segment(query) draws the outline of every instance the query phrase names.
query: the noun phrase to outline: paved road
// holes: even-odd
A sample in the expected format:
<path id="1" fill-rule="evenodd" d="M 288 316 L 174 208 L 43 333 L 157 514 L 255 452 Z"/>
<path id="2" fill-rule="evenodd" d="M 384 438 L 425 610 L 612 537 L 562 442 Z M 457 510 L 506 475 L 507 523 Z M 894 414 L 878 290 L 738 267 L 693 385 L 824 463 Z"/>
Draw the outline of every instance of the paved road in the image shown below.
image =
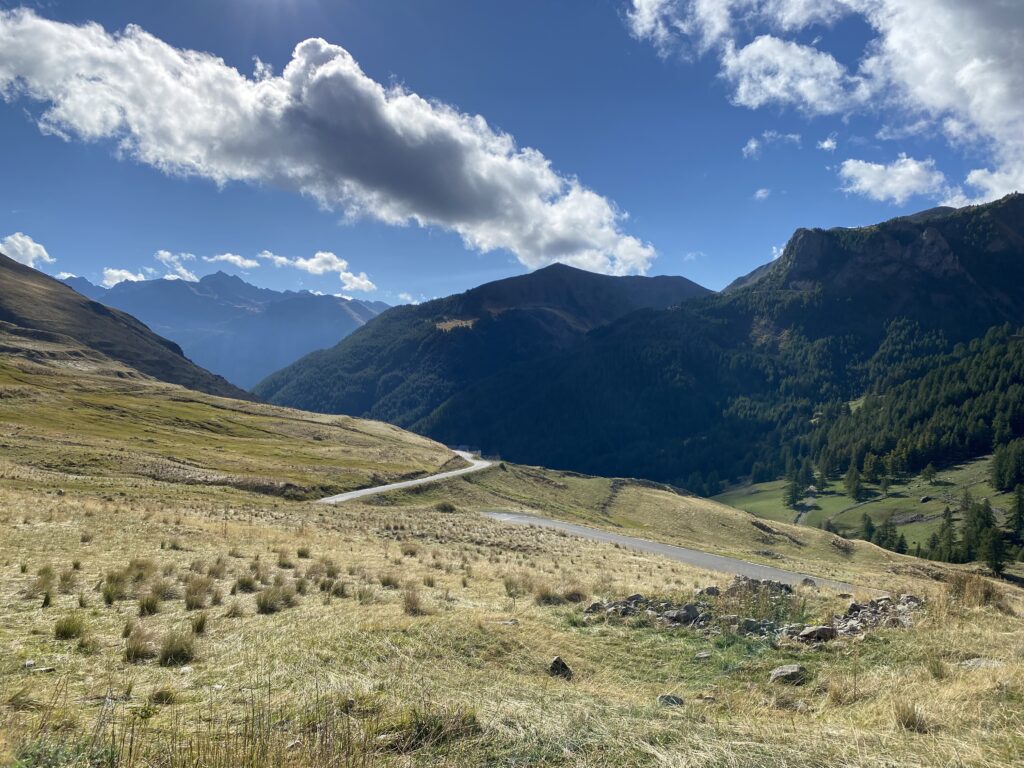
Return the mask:
<path id="1" fill-rule="evenodd" d="M 841 592 L 851 592 L 864 589 L 849 584 L 705 552 L 625 535 L 590 527 L 536 516 L 497 511 L 482 513 L 491 519 L 515 525 L 532 525 L 555 529 L 596 541 L 615 544 L 641 551 L 660 555 L 704 569 L 746 576 L 750 578 L 775 580 L 794 585 L 807 578 L 812 579 L 817 585 L 831 588 Z"/>
<path id="2" fill-rule="evenodd" d="M 317 503 L 334 504 L 358 498 L 436 482 L 479 471 L 492 466 L 492 462 L 480 459 L 466 452 L 456 451 L 455 453 L 470 462 L 470 466 L 414 479 L 378 486 L 356 490 L 321 499 Z"/>

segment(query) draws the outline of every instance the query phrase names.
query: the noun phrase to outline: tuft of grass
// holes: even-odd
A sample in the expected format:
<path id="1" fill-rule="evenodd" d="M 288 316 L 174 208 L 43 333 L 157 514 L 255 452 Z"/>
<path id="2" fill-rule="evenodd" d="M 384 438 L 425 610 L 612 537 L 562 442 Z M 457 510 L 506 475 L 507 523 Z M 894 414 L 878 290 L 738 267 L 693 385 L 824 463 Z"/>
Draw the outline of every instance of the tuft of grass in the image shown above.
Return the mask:
<path id="1" fill-rule="evenodd" d="M 160 687 L 152 691 L 148 698 L 151 704 L 159 706 L 168 706 L 177 703 L 177 694 L 171 687 Z"/>
<path id="2" fill-rule="evenodd" d="M 296 597 L 294 589 L 286 586 L 273 586 L 260 591 L 256 596 L 256 602 L 257 612 L 261 614 L 273 614 L 290 607 L 294 605 Z"/>
<path id="3" fill-rule="evenodd" d="M 195 642 L 192 636 L 178 631 L 170 631 L 163 638 L 159 652 L 159 665 L 164 666 L 181 666 L 195 659 Z"/>
<path id="4" fill-rule="evenodd" d="M 196 635 L 200 635 L 205 634 L 208 620 L 208 615 L 205 611 L 194 615 L 191 617 L 190 622 L 192 633 Z"/>
<path id="5" fill-rule="evenodd" d="M 57 640 L 69 640 L 83 637 L 86 626 L 84 618 L 78 614 L 71 614 L 56 620 L 54 628 L 54 635 Z"/>
<path id="6" fill-rule="evenodd" d="M 237 577 L 235 584 L 238 591 L 245 593 L 254 593 L 258 591 L 259 587 L 258 581 L 254 575 L 248 574 L 242 574 Z"/>
<path id="7" fill-rule="evenodd" d="M 421 594 L 415 585 L 411 584 L 406 586 L 403 592 L 403 609 L 406 614 L 412 616 L 422 616 L 427 615 L 431 612 L 427 607 L 423 599 Z"/>
<path id="8" fill-rule="evenodd" d="M 225 612 L 224 616 L 227 618 L 241 618 L 246 615 L 241 603 L 236 600 L 233 600 Z"/>
<path id="9" fill-rule="evenodd" d="M 310 559 L 312 556 L 310 547 L 306 546 L 301 546 L 297 548 L 297 557 L 300 559 Z"/>
<path id="10" fill-rule="evenodd" d="M 206 605 L 207 598 L 213 587 L 213 580 L 207 576 L 192 576 L 185 587 L 184 600 L 186 610 L 198 610 L 204 608 Z"/>
<path id="11" fill-rule="evenodd" d="M 377 728 L 377 742 L 389 751 L 406 754 L 423 749 L 437 748 L 454 741 L 477 735 L 481 729 L 475 712 L 461 707 L 445 708 L 429 708 L 425 706 L 415 706 L 406 710 L 390 721 L 382 722 Z"/>
<path id="12" fill-rule="evenodd" d="M 379 581 L 382 587 L 386 589 L 398 589 L 401 585 L 399 577 L 395 574 L 391 572 L 384 572 L 379 575 Z"/>
<path id="13" fill-rule="evenodd" d="M 143 596 L 139 600 L 139 616 L 150 616 L 159 613 L 161 606 L 161 601 L 158 594 L 152 592 Z"/>
<path id="14" fill-rule="evenodd" d="M 152 634 L 140 625 L 134 625 L 125 639 L 125 660 L 130 663 L 138 663 L 157 657 L 157 649 Z"/>
<path id="15" fill-rule="evenodd" d="M 948 594 L 955 600 L 966 607 L 985 607 L 992 606 L 1004 612 L 1009 611 L 1004 593 L 989 579 L 975 573 L 956 572 L 949 577 L 947 584 Z"/>
<path id="16" fill-rule="evenodd" d="M 903 698 L 898 698 L 893 701 L 893 718 L 896 726 L 902 729 L 918 733 L 927 733 L 930 729 L 930 724 L 917 703 Z"/>

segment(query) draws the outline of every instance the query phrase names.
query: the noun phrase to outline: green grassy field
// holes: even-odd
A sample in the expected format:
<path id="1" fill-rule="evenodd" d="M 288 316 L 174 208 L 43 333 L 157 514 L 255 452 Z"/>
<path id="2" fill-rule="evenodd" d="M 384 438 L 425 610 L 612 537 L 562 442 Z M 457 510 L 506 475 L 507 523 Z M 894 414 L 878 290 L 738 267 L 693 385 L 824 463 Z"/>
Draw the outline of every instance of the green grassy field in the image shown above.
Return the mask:
<path id="1" fill-rule="evenodd" d="M 845 495 L 841 481 L 832 482 L 813 498 L 807 498 L 798 510 L 787 508 L 784 503 L 785 480 L 749 485 L 730 489 L 714 498 L 718 502 L 747 511 L 760 517 L 781 522 L 794 522 L 818 528 L 829 520 L 843 533 L 854 536 L 861 530 L 863 516 L 866 512 L 877 526 L 891 517 L 898 529 L 903 532 L 912 550 L 918 541 L 924 547 L 930 535 L 938 529 L 944 509 L 948 506 L 956 513 L 958 501 L 967 489 L 975 499 L 989 498 L 999 515 L 1004 514 L 1009 495 L 995 491 L 989 481 L 989 457 L 940 470 L 931 484 L 918 477 L 912 477 L 904 483 L 892 483 L 887 495 L 882 495 L 877 485 L 865 484 L 868 499 L 858 502 Z"/>

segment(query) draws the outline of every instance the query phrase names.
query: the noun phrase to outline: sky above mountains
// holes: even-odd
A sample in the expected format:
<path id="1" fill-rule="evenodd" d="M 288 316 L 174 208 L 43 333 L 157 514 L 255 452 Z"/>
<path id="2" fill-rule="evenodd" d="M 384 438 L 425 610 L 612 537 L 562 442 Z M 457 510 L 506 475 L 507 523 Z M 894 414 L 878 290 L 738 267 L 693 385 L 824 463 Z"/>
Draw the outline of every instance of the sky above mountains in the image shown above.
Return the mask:
<path id="1" fill-rule="evenodd" d="M 1012 0 L 610 0 L 512 3 L 290 0 L 233 0 L 156 4 L 107 1 L 18 4 L 0 0 L 0 123 L 5 183 L 0 186 L 0 251 L 52 274 L 73 273 L 99 283 L 162 277 L 189 280 L 223 268 L 258 285 L 350 295 L 396 303 L 445 295 L 558 261 L 609 274 L 681 274 L 714 289 L 774 257 L 796 226 L 858 226 L 939 204 L 961 205 L 1024 189 L 1024 4 Z"/>

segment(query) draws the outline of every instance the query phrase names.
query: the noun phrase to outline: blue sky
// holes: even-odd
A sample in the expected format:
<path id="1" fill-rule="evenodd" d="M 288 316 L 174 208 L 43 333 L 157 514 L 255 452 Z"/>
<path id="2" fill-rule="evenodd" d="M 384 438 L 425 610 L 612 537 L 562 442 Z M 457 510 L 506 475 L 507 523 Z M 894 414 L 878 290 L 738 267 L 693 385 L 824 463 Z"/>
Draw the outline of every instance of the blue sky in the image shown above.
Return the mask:
<path id="1" fill-rule="evenodd" d="M 986 0 L 967 10 L 951 0 L 731 0 L 716 4 L 670 0 L 521 0 L 515 3 L 288 0 L 152 3 L 110 1 L 17 3 L 0 1 L 11 12 L 0 18 L 0 135 L 5 183 L 0 184 L 0 242 L 45 272 L 81 274 L 97 283 L 122 277 L 199 276 L 221 268 L 267 287 L 317 290 L 398 302 L 445 295 L 559 260 L 600 271 L 681 274 L 716 290 L 769 259 L 798 226 L 858 226 L 938 204 L 987 200 L 1021 186 L 1024 151 L 1011 126 L 1021 118 L 1021 9 Z M 253 86 L 256 56 L 270 94 L 301 41 L 319 37 L 335 47 L 306 46 L 299 71 L 327 76 L 325 90 L 294 105 L 267 107 Z M 212 53 L 180 77 L 164 53 Z M 985 53 L 983 66 L 965 69 L 972 50 Z M 75 26 L 94 21 L 113 37 Z M 119 34 L 133 23 L 146 35 Z M 382 96 L 363 96 L 380 83 Z"/>

